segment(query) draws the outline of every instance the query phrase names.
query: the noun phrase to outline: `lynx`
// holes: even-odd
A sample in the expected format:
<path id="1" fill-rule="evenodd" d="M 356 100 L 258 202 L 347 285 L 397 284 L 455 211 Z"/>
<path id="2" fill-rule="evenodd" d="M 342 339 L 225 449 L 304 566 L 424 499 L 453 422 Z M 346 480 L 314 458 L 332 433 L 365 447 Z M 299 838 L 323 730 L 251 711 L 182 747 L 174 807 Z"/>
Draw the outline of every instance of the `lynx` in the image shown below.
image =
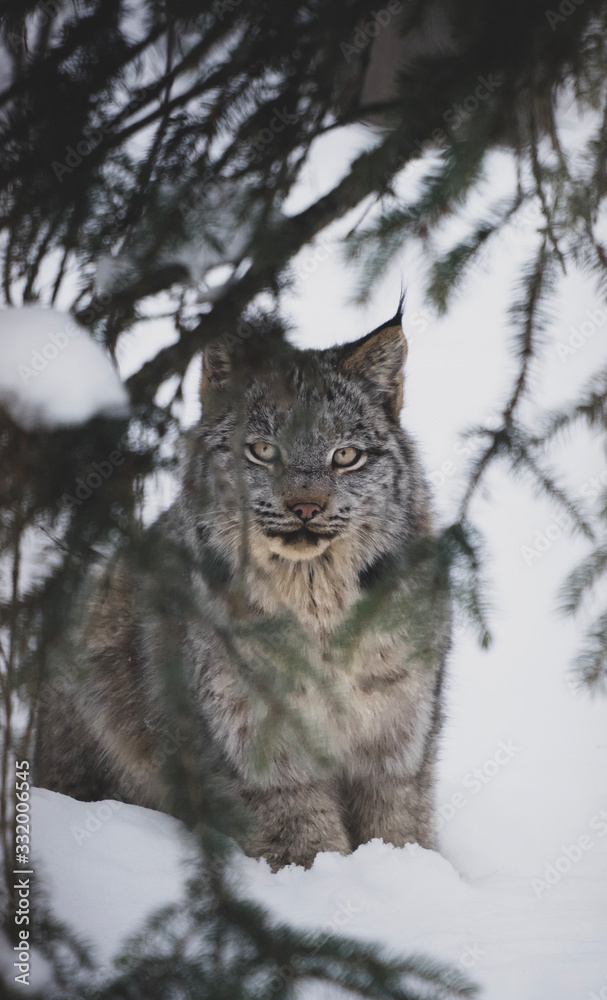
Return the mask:
<path id="1" fill-rule="evenodd" d="M 429 495 L 412 440 L 399 424 L 407 348 L 399 315 L 356 342 L 323 350 L 298 350 L 287 345 L 243 363 L 223 344 L 205 349 L 202 386 L 203 416 L 193 433 L 179 497 L 154 530 L 183 554 L 182 578 L 191 595 L 182 610 L 163 616 L 145 600 L 146 584 L 118 559 L 107 569 L 90 598 L 77 635 L 86 679 L 72 691 L 46 701 L 40 713 L 37 756 L 39 784 L 84 799 L 115 798 L 163 810 L 170 801 L 170 790 L 151 760 L 170 754 L 185 736 L 174 729 L 160 677 L 170 630 L 180 651 L 195 725 L 196 752 L 249 818 L 240 839 L 249 855 L 266 858 L 274 871 L 290 862 L 309 867 L 321 850 L 348 853 L 375 837 L 400 847 L 409 841 L 433 848 L 433 777 L 441 717 L 441 687 L 450 631 L 447 599 L 417 604 L 422 564 L 406 557 L 432 534 Z"/>

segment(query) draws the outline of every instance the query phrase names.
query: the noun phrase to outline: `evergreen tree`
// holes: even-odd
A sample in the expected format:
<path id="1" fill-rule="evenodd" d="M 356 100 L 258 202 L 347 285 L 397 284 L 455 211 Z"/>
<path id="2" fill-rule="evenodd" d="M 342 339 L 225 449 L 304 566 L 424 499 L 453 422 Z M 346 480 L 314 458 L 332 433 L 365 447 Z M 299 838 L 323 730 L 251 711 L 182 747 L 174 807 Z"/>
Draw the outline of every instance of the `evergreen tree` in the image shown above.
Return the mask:
<path id="1" fill-rule="evenodd" d="M 504 459 L 566 508 L 574 526 L 596 540 L 592 554 L 564 585 L 563 605 L 571 614 L 607 569 L 604 535 L 607 495 L 598 505 L 591 525 L 542 464 L 551 438 L 579 420 L 604 434 L 607 372 L 600 373 L 577 404 L 547 418 L 541 433 L 525 424 L 524 414 L 551 296 L 568 267 L 592 274 L 603 293 L 607 282 L 607 252 L 597 227 L 607 183 L 606 2 L 564 0 L 553 10 L 534 0 L 415 0 L 370 12 L 367 0 L 135 0 L 4 0 L 0 14 L 0 212 L 4 303 L 57 305 L 70 295 L 72 315 L 111 353 L 134 324 L 161 309 L 172 319 L 178 337 L 128 379 L 131 421 L 98 417 L 71 430 L 25 430 L 5 413 L 0 414 L 0 548 L 6 580 L 0 605 L 0 680 L 3 695 L 2 810 L 0 817 L 6 869 L 5 906 L 10 904 L 12 760 L 29 757 L 34 710 L 44 685 L 62 683 L 52 653 L 92 565 L 111 552 L 126 548 L 140 565 L 151 558 L 148 529 L 142 524 L 142 494 L 152 474 L 174 468 L 181 438 L 177 407 L 186 371 L 208 342 L 221 339 L 250 354 L 275 344 L 281 293 L 292 279 L 291 262 L 298 250 L 355 207 L 371 210 L 344 243 L 360 275 L 361 300 L 403 246 L 417 239 L 429 261 L 428 299 L 444 312 L 481 254 L 533 203 L 541 214 L 536 246 L 522 274 L 512 312 L 518 373 L 497 428 L 475 428 L 487 444 L 474 463 L 456 523 L 447 527 L 431 549 L 408 555 L 436 591 L 450 575 L 452 592 L 487 644 L 478 538 L 470 521 L 471 502 L 492 463 Z M 119 976 L 99 985 L 99 997 L 288 997 L 306 975 L 339 983 L 366 997 L 470 996 L 462 977 L 420 958 L 389 964 L 374 950 L 336 939 L 310 940 L 285 928 L 274 929 L 256 908 L 235 898 L 224 877 L 226 806 L 202 764 L 174 760 L 176 788 L 199 791 L 181 796 L 175 810 L 199 835 L 200 855 L 184 926 L 172 912 L 162 913 L 126 950 Z M 359 120 L 374 128 L 375 141 L 330 191 L 293 216 L 283 210 L 317 137 Z M 518 177 L 510 198 L 489 207 L 464 238 L 445 250 L 437 236 L 478 191 L 488 155 L 497 149 L 510 154 Z M 85 945 L 41 915 L 38 934 L 57 970 L 57 996 L 83 996 L 92 975 Z M 596 124 L 584 148 L 570 156 L 560 139 L 558 97 L 568 89 Z M 106 485 L 83 504 L 65 503 L 89 463 L 118 449 L 125 458 Z M 594 686 L 607 682 L 606 614 L 601 615 L 580 656 L 581 677 Z M 154 550 L 167 592 L 152 594 L 169 614 L 177 599 L 175 553 Z M 44 538 L 48 567 L 40 579 L 24 582 L 23 550 Z M 167 649 L 167 684 L 187 726 L 177 649 Z M 415 198 L 400 194 L 398 176 L 416 159 L 425 169 Z M 390 594 L 375 591 L 357 621 L 360 628 L 376 614 L 391 614 Z M 223 284 L 205 281 L 216 266 L 225 265 Z M 158 389 L 173 384 L 170 402 L 158 404 Z M 261 301 L 273 301 L 275 310 L 259 317 Z M 185 948 L 191 935 L 199 942 L 194 954 Z M 393 56 L 381 57 L 389 38 Z"/>

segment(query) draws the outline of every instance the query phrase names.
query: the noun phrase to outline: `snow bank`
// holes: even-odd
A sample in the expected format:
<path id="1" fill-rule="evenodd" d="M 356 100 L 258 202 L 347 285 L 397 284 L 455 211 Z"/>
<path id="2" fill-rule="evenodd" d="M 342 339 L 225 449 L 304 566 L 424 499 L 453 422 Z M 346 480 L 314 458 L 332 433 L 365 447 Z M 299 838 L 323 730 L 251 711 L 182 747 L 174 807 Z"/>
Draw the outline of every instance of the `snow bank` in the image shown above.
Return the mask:
<path id="1" fill-rule="evenodd" d="M 121 417 L 128 415 L 128 394 L 106 353 L 67 313 L 36 306 L 0 310 L 0 403 L 19 426 L 26 430 L 51 430 L 58 427 L 80 424 L 97 415 Z"/>
<path id="2" fill-rule="evenodd" d="M 103 965 L 119 950 L 124 938 L 138 930 L 143 918 L 161 905 L 179 900 L 183 885 L 182 862 L 187 856 L 187 833 L 177 820 L 157 812 L 117 802 L 83 803 L 45 789 L 36 789 L 32 795 L 32 842 L 36 875 L 49 891 L 55 912 L 92 943 Z"/>
<path id="3" fill-rule="evenodd" d="M 298 928 L 345 935 L 381 943 L 390 955 L 426 953 L 459 966 L 482 986 L 485 1000 L 574 1000 L 584 1000 L 605 985 L 607 909 L 607 840 L 597 825 L 592 832 L 592 848 L 577 852 L 566 843 L 566 852 L 545 844 L 546 861 L 553 871 L 546 888 L 538 892 L 529 875 L 465 878 L 441 855 L 411 844 L 400 850 L 376 840 L 347 857 L 329 853 L 320 854 L 309 872 L 293 865 L 273 875 L 265 861 L 255 861 L 237 852 L 231 873 L 238 891 L 264 905 L 275 918 Z M 115 803 L 81 803 L 43 789 L 33 794 L 34 866 L 38 877 L 47 883 L 56 913 L 94 943 L 99 965 L 107 966 L 123 942 L 157 906 L 181 899 L 187 872 L 190 843 L 185 829 L 174 819 L 144 808 Z M 309 984 L 301 996 L 306 1000 L 335 995 L 319 984 Z"/>

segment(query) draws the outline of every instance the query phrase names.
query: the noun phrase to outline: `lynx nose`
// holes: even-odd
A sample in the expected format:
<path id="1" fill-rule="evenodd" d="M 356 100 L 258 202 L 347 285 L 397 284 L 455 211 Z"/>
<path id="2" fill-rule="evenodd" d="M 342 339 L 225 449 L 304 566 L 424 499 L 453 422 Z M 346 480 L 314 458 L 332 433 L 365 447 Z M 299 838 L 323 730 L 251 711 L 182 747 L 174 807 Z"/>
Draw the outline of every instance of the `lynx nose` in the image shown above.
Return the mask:
<path id="1" fill-rule="evenodd" d="M 322 507 L 318 504 L 313 502 L 299 502 L 289 508 L 303 521 L 306 522 L 310 520 L 318 513 L 322 511 Z"/>

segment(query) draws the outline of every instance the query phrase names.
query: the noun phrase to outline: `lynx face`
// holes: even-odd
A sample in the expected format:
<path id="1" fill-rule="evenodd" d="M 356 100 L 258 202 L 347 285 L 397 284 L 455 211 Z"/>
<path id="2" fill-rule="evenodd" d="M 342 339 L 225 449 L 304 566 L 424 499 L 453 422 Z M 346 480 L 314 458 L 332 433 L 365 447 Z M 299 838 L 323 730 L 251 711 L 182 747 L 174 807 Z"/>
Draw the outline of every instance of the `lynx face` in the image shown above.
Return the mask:
<path id="1" fill-rule="evenodd" d="M 280 385 L 272 385 L 272 380 L 251 389 L 246 398 L 247 409 L 243 448 L 236 439 L 233 448 L 234 458 L 241 452 L 252 527 L 258 545 L 265 545 L 269 552 L 290 560 L 314 559 L 326 551 L 336 539 L 371 532 L 378 499 L 378 484 L 389 484 L 393 468 L 388 421 L 380 403 L 352 390 L 344 378 L 335 374 L 324 377 L 322 388 L 311 388 L 302 383 L 295 391 L 295 379 L 291 374 L 292 398 L 286 402 L 280 398 Z"/>
<path id="2" fill-rule="evenodd" d="M 276 560 L 313 563 L 338 548 L 343 557 L 363 568 L 406 534 L 407 519 L 411 519 L 417 469 L 410 444 L 398 423 L 406 345 L 399 322 L 394 320 L 355 343 L 322 351 L 293 350 L 243 376 L 231 371 L 227 352 L 207 350 L 203 383 L 203 408 L 207 404 L 201 427 L 195 477 L 201 486 L 194 492 L 209 499 L 199 509 L 200 531 L 211 544 L 225 554 L 236 555 L 245 540 L 251 558 L 265 566 Z"/>

